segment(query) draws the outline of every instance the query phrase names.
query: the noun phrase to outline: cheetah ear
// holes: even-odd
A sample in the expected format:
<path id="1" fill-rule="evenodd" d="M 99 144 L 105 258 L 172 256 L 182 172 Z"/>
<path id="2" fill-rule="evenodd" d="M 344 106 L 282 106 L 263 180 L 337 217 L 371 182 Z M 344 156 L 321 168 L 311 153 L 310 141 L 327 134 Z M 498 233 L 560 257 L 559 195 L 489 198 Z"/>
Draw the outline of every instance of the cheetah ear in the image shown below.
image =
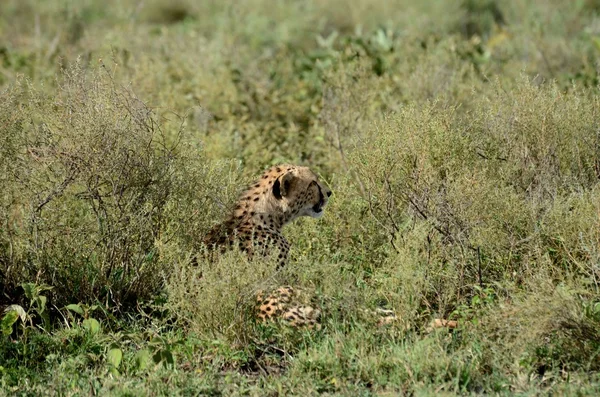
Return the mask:
<path id="1" fill-rule="evenodd" d="M 283 198 L 287 196 L 290 192 L 293 180 L 296 178 L 291 172 L 287 172 L 287 173 L 283 175 L 276 180 L 273 185 L 273 194 L 278 200 Z"/>

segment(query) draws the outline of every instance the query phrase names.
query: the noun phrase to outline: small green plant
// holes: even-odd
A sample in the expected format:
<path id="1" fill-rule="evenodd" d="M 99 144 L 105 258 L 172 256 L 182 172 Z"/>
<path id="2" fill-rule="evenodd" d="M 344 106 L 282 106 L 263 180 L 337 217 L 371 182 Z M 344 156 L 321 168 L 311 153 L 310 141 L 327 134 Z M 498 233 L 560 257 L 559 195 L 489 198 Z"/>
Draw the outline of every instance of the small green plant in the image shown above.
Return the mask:
<path id="1" fill-rule="evenodd" d="M 53 287 L 45 285 L 37 285 L 33 283 L 25 283 L 20 286 L 23 288 L 25 296 L 30 301 L 30 307 L 27 313 L 27 316 L 30 321 L 33 321 L 36 314 L 43 322 L 43 326 L 49 329 L 50 325 L 50 320 L 47 309 L 47 297 L 41 292 L 53 290 Z"/>
<path id="2" fill-rule="evenodd" d="M 179 338 L 175 338 L 173 339 L 156 335 L 149 341 L 149 346 L 152 353 L 152 359 L 155 364 L 161 364 L 168 368 L 174 368 L 175 364 L 175 358 L 174 353 L 175 347 L 184 344 L 183 340 Z M 146 353 L 138 353 L 137 361 L 139 366 L 143 368 L 146 364 Z"/>
<path id="3" fill-rule="evenodd" d="M 90 314 L 99 309 L 98 305 L 74 304 L 70 304 L 64 307 L 70 313 L 75 313 L 80 315 L 83 319 L 81 322 L 81 326 L 88 331 L 93 334 L 97 333 L 101 330 L 100 323 L 98 320 L 90 316 Z M 71 315 L 72 324 L 75 325 L 75 318 Z"/>
<path id="4" fill-rule="evenodd" d="M 37 285 L 33 283 L 25 283 L 21 285 L 25 296 L 29 301 L 29 307 L 26 311 L 22 306 L 15 304 L 9 306 L 5 309 L 5 313 L 1 321 L 2 333 L 6 336 L 10 336 L 13 331 L 13 325 L 20 319 L 20 323 L 24 332 L 29 328 L 33 328 L 37 325 L 48 332 L 51 330 L 50 318 L 48 314 L 47 305 L 47 297 L 41 292 L 53 290 L 51 286 L 41 285 Z M 42 324 L 34 324 L 36 317 L 42 320 Z"/>
<path id="5" fill-rule="evenodd" d="M 461 304 L 457 306 L 455 310 L 451 313 L 451 317 L 457 318 L 461 321 L 470 321 L 475 324 L 479 321 L 478 314 L 482 313 L 486 310 L 492 309 L 494 304 L 497 303 L 497 296 L 494 289 L 491 287 L 487 287 L 483 288 L 476 284 L 473 288 L 474 294 L 468 304 Z"/>

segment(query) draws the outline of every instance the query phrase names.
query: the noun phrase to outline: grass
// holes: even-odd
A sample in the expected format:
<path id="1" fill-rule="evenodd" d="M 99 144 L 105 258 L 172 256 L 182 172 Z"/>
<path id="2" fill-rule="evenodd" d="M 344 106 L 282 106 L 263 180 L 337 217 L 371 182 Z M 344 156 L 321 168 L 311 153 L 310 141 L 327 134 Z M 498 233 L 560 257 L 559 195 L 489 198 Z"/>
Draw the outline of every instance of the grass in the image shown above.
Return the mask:
<path id="1" fill-rule="evenodd" d="M 361 0 L 349 3 L 338 1 L 121 1 L 8 1 L 0 6 L 0 303 L 0 394 L 43 395 L 238 395 L 555 394 L 596 395 L 600 389 L 600 186 L 600 149 L 597 63 L 600 55 L 599 6 L 593 1 L 557 2 Z M 236 250 L 190 267 L 190 259 L 201 254 L 203 234 L 226 215 L 243 186 L 267 167 L 280 161 L 311 166 L 334 191 L 322 220 L 302 219 L 284 231 L 292 243 L 291 263 L 278 273 L 270 260 L 250 261 Z M 309 331 L 257 323 L 253 315 L 255 291 L 285 284 L 306 290 L 323 311 L 322 329 Z M 371 314 L 377 308 L 394 310 L 400 320 L 380 327 Z M 457 330 L 427 330 L 435 317 L 459 321 Z"/>

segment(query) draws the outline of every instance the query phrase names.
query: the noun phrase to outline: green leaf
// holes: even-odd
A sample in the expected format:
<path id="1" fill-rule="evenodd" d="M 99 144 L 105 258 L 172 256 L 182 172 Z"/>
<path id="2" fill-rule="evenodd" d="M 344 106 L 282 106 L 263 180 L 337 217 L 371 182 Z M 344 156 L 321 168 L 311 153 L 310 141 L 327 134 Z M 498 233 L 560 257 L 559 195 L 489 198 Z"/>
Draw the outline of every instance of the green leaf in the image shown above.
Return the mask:
<path id="1" fill-rule="evenodd" d="M 78 314 L 82 316 L 84 315 L 84 312 L 80 305 L 76 304 L 71 304 L 64 307 L 68 310 Z"/>
<path id="2" fill-rule="evenodd" d="M 156 352 L 152 358 L 155 363 L 158 364 L 162 362 L 164 366 L 168 368 L 168 367 L 173 365 L 174 363 L 174 357 L 171 351 L 166 349 L 164 349 Z"/>
<path id="3" fill-rule="evenodd" d="M 165 366 L 170 365 L 174 365 L 174 357 L 171 351 L 169 350 L 163 350 L 162 354 L 165 365 Z"/>
<path id="4" fill-rule="evenodd" d="M 23 289 L 26 296 L 29 300 L 32 300 L 35 294 L 36 290 L 36 285 L 33 283 L 24 283 L 20 285 Z"/>
<path id="5" fill-rule="evenodd" d="M 40 317 L 41 317 L 43 321 L 43 325 L 45 330 L 48 331 L 50 330 L 50 319 L 47 311 L 43 311 L 45 312 L 41 312 Z"/>
<path id="6" fill-rule="evenodd" d="M 152 358 L 155 364 L 159 364 L 162 360 L 162 351 L 159 350 L 154 354 Z"/>
<path id="7" fill-rule="evenodd" d="M 167 344 L 167 341 L 163 338 L 161 336 L 155 335 L 157 336 L 153 336 L 149 343 L 154 346 L 162 346 Z"/>
<path id="8" fill-rule="evenodd" d="M 152 251 L 151 251 L 146 255 L 145 259 L 147 262 L 151 262 L 153 260 L 154 256 L 154 252 Z"/>
<path id="9" fill-rule="evenodd" d="M 108 351 L 107 356 L 107 361 L 113 368 L 118 369 L 121 363 L 123 356 L 121 349 L 117 348 L 112 348 Z"/>
<path id="10" fill-rule="evenodd" d="M 152 357 L 149 351 L 145 349 L 144 349 L 137 352 L 134 358 L 135 365 L 136 369 L 141 370 L 143 370 L 147 368 L 152 362 Z"/>
<path id="11" fill-rule="evenodd" d="M 15 322 L 19 319 L 19 314 L 15 311 L 10 310 L 12 311 L 8 311 L 2 319 L 0 323 L 0 328 L 4 336 L 9 336 L 12 332 L 13 331 L 12 327 Z"/>
<path id="12" fill-rule="evenodd" d="M 100 324 L 97 320 L 93 318 L 88 318 L 90 319 L 87 319 L 82 322 L 82 326 L 90 332 L 90 333 L 95 334 L 99 332 L 100 330 Z"/>
<path id="13" fill-rule="evenodd" d="M 27 313 L 26 312 L 23 307 L 19 305 L 14 304 L 9 306 L 5 309 L 5 312 L 13 311 L 17 312 L 23 323 L 25 323 L 28 317 Z"/>
<path id="14" fill-rule="evenodd" d="M 46 308 L 47 300 L 47 299 L 45 296 L 41 295 L 35 298 L 35 299 L 38 309 L 38 311 L 40 314 L 44 312 Z"/>

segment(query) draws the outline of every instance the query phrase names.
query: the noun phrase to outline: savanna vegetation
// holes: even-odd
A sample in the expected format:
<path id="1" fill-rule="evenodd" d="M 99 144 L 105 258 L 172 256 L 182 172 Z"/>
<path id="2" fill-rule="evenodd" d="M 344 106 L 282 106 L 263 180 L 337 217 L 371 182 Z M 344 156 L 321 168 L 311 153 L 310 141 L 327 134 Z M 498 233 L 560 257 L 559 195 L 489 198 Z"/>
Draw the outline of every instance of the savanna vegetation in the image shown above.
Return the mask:
<path id="1" fill-rule="evenodd" d="M 492 1 L 488 0 L 419 1 L 401 0 L 203 0 L 2 0 L 0 12 L 0 394 L 7 395 L 334 395 L 543 394 L 597 395 L 600 391 L 600 114 L 598 67 L 600 56 L 600 2 L 593 0 Z M 270 260 L 250 261 L 233 249 L 212 262 L 189 263 L 202 249 L 202 236 L 229 211 L 239 191 L 265 168 L 280 161 L 311 166 L 334 191 L 323 220 L 302 219 L 285 229 L 292 246 L 290 264 L 278 272 Z M 321 330 L 296 330 L 277 324 L 259 324 L 252 314 L 256 290 L 287 283 L 310 291 L 323 311 Z M 370 316 L 377 308 L 394 310 L 399 320 L 382 327 Z M 457 329 L 427 329 L 435 318 L 459 321 Z"/>

